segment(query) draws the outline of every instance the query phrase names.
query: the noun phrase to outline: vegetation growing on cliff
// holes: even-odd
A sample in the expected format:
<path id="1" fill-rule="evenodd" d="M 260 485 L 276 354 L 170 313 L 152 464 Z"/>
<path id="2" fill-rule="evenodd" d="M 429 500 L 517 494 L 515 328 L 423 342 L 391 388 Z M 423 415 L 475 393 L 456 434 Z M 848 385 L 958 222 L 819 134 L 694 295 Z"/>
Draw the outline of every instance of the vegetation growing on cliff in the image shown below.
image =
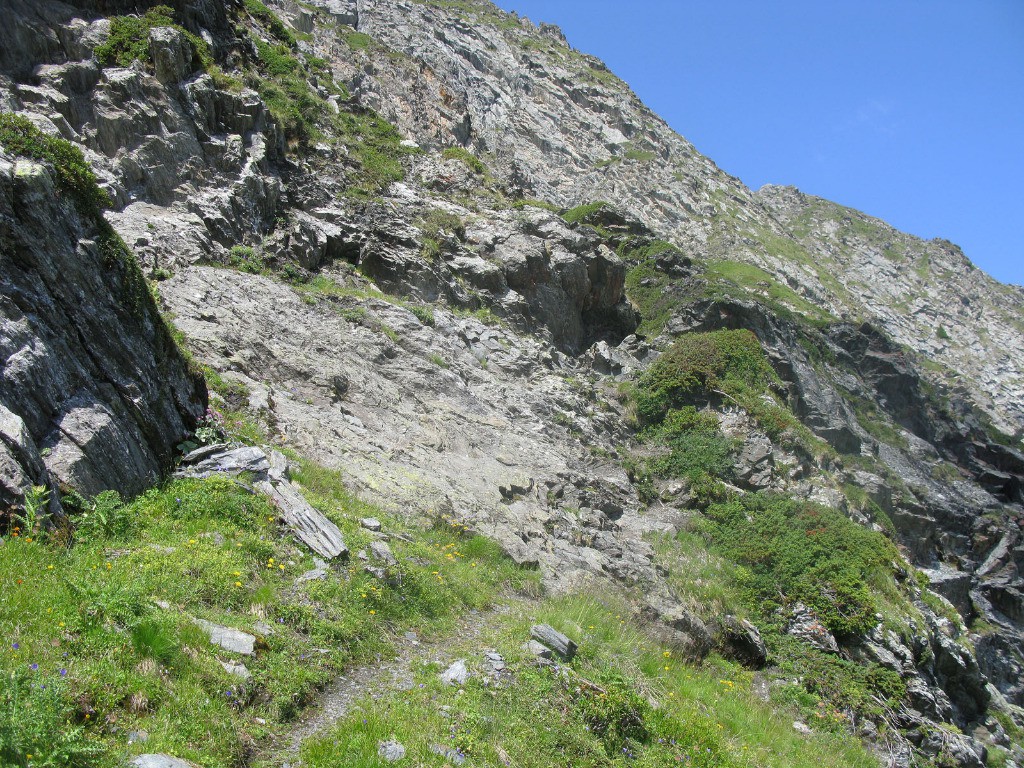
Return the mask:
<path id="1" fill-rule="evenodd" d="M 82 216 L 94 219 L 99 218 L 102 211 L 111 205 L 110 196 L 98 186 L 97 178 L 79 148 L 65 139 L 46 134 L 26 117 L 7 113 L 0 113 L 0 145 L 10 153 L 49 164 L 56 174 L 56 193 L 69 195 Z"/>
<path id="2" fill-rule="evenodd" d="M 149 38 L 150 30 L 159 27 L 172 27 L 184 34 L 190 45 L 193 55 L 193 66 L 198 69 L 209 69 L 212 65 L 212 56 L 208 45 L 204 40 L 176 23 L 174 9 L 165 5 L 155 5 L 142 15 L 127 15 L 111 17 L 109 37 L 95 48 L 94 52 L 101 66 L 113 66 L 128 67 L 135 61 L 140 61 L 152 66 Z"/>

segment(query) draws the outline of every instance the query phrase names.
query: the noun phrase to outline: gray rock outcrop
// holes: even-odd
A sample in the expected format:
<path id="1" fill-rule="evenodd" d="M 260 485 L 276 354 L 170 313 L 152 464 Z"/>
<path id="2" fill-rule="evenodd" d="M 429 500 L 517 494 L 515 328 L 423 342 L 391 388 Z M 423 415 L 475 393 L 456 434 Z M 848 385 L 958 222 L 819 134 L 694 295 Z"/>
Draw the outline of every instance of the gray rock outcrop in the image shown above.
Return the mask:
<path id="1" fill-rule="evenodd" d="M 202 380 L 188 369 L 131 258 L 121 253 L 102 223 L 82 217 L 55 186 L 51 172 L 41 165 L 0 153 L 0 355 L 5 361 L 0 376 L 3 435 L 0 463 L 4 468 L 0 505 L 19 504 L 28 484 L 51 487 L 52 511 L 56 511 L 58 488 L 74 489 L 89 496 L 111 488 L 130 496 L 156 483 L 170 468 L 176 445 L 187 437 L 204 412 L 206 395 Z"/>

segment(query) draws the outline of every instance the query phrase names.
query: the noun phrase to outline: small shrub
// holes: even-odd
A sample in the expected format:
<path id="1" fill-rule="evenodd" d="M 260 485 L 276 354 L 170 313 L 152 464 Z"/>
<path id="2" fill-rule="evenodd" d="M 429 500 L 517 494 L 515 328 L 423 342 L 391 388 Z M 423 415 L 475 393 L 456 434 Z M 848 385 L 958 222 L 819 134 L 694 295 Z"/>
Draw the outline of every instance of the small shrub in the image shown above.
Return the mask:
<path id="1" fill-rule="evenodd" d="M 752 600 L 767 615 L 782 604 L 799 601 L 810 606 L 829 630 L 838 636 L 851 636 L 869 631 L 877 622 L 875 616 L 880 606 L 877 594 L 895 590 L 893 582 L 893 563 L 900 559 L 895 546 L 883 535 L 859 526 L 834 509 L 770 494 L 756 493 L 710 505 L 703 529 L 717 552 L 748 569 L 749 577 L 746 585 Z"/>
<path id="2" fill-rule="evenodd" d="M 257 253 L 253 248 L 248 246 L 236 245 L 231 248 L 229 254 L 229 265 L 241 271 L 253 274 L 260 274 L 266 271 L 266 262 L 265 258 L 261 253 Z"/>
<path id="3" fill-rule="evenodd" d="M 423 234 L 422 255 L 430 261 L 440 255 L 445 233 L 451 234 L 461 240 L 465 239 L 465 223 L 458 215 L 439 209 L 431 209 L 418 223 Z"/>
<path id="4" fill-rule="evenodd" d="M 601 201 L 597 201 L 588 204 L 584 204 L 571 209 L 563 213 L 562 217 L 567 223 L 574 224 L 582 222 L 586 219 L 609 205 L 608 203 Z"/>
<path id="5" fill-rule="evenodd" d="M 0 113 L 0 143 L 8 152 L 50 164 L 56 173 L 56 187 L 58 194 L 68 193 L 80 214 L 92 218 L 98 218 L 102 211 L 112 205 L 109 196 L 98 185 L 96 176 L 79 148 L 64 139 L 47 135 L 40 130 L 27 118 L 7 113 Z"/>
<path id="6" fill-rule="evenodd" d="M 412 313 L 419 321 L 422 325 L 433 327 L 436 321 L 434 315 L 434 311 L 431 307 L 418 305 L 409 306 L 409 309 Z"/>
<path id="7" fill-rule="evenodd" d="M 581 688 L 576 695 L 574 703 L 590 731 L 602 741 L 608 755 L 613 758 L 626 750 L 631 742 L 645 742 L 651 737 L 647 722 L 652 710 L 649 703 L 627 684 L 622 675 L 609 675 L 603 681 L 605 690 L 597 691 L 591 688 Z"/>
<path id="8" fill-rule="evenodd" d="M 478 157 L 468 150 L 462 147 L 455 146 L 447 148 L 442 152 L 442 157 L 447 160 L 454 159 L 461 161 L 469 170 L 478 175 L 484 176 L 487 170 L 485 165 Z"/>
<path id="9" fill-rule="evenodd" d="M 688 334 L 679 338 L 640 378 L 635 395 L 638 416 L 643 424 L 659 424 L 670 409 L 682 407 L 698 399 L 706 399 L 719 392 L 736 399 L 752 400 L 780 382 L 755 335 L 747 329 Z"/>
<path id="10" fill-rule="evenodd" d="M 106 40 L 93 50 L 101 66 L 116 66 L 127 67 L 137 60 L 151 65 L 149 46 L 149 31 L 157 27 L 172 27 L 184 33 L 189 42 L 193 52 L 193 67 L 206 70 L 212 67 L 213 62 L 209 47 L 204 40 L 175 23 L 173 9 L 165 5 L 158 5 L 151 8 L 142 16 L 116 16 L 111 18 L 110 34 Z"/>

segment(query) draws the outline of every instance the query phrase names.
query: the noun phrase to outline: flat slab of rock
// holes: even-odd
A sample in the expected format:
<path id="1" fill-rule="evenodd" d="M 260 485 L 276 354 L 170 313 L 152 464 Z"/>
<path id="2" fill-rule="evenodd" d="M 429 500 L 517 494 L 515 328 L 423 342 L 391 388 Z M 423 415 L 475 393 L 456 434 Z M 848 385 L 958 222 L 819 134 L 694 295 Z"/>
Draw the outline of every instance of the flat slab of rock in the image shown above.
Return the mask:
<path id="1" fill-rule="evenodd" d="M 541 659 L 551 659 L 553 653 L 551 649 L 541 643 L 531 639 L 523 647 L 531 654 Z"/>
<path id="2" fill-rule="evenodd" d="M 380 521 L 375 518 L 362 518 L 359 523 L 363 528 L 373 532 L 379 532 L 382 528 Z"/>
<path id="3" fill-rule="evenodd" d="M 330 560 L 348 554 L 348 549 L 343 539 L 340 529 L 324 515 L 309 504 L 294 486 L 286 483 L 273 484 L 268 481 L 262 481 L 256 484 L 257 489 L 266 495 L 278 507 L 285 522 L 294 532 L 298 538 L 314 552 L 326 560 Z"/>
<path id="4" fill-rule="evenodd" d="M 549 625 L 543 624 L 532 626 L 530 632 L 532 638 L 550 649 L 567 661 L 571 660 L 575 655 L 578 649 L 577 644 L 566 636 Z"/>
<path id="5" fill-rule="evenodd" d="M 451 685 L 463 685 L 468 678 L 469 674 L 465 661 L 460 659 L 454 663 L 440 676 L 442 681 L 446 684 Z"/>
<path id="6" fill-rule="evenodd" d="M 198 478 L 205 478 L 217 475 L 237 476 L 247 472 L 259 479 L 266 478 L 271 465 L 269 457 L 261 448 L 251 446 L 229 449 L 219 446 L 222 450 L 210 451 L 217 446 L 210 446 L 195 450 L 182 459 L 182 466 L 175 474 L 179 476 Z"/>
<path id="7" fill-rule="evenodd" d="M 256 637 L 239 630 L 219 625 L 200 619 L 194 619 L 195 623 L 209 634 L 211 644 L 217 645 L 226 650 L 245 655 L 252 655 L 255 649 Z"/>
<path id="8" fill-rule="evenodd" d="M 251 673 L 244 664 L 233 662 L 227 662 L 221 661 L 220 664 L 227 673 L 240 678 L 244 680 L 248 680 L 252 677 Z"/>
<path id="9" fill-rule="evenodd" d="M 164 754 L 144 754 L 136 757 L 128 764 L 134 768 L 195 768 L 194 764 L 190 762 Z"/>
<path id="10" fill-rule="evenodd" d="M 296 583 L 304 583 L 309 581 L 326 579 L 328 572 L 328 567 L 326 562 L 318 558 L 314 558 L 314 568 L 302 574 L 296 579 Z"/>

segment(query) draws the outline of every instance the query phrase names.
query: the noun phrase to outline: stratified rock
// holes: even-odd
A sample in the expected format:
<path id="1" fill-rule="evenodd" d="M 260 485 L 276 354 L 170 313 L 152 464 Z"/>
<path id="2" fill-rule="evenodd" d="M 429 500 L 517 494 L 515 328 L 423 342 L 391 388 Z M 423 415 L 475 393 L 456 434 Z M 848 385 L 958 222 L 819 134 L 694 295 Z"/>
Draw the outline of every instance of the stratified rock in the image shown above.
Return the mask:
<path id="1" fill-rule="evenodd" d="M 724 617 L 722 621 L 722 632 L 725 643 L 725 653 L 741 663 L 758 670 L 767 663 L 767 650 L 758 630 L 753 624 L 746 620 L 729 615 Z"/>
<path id="2" fill-rule="evenodd" d="M 283 519 L 301 541 L 326 560 L 347 556 L 348 551 L 339 528 L 324 515 L 309 504 L 297 489 L 286 483 L 273 484 L 268 481 L 263 481 L 256 484 L 257 489 L 267 495 L 279 510 Z"/>
<path id="3" fill-rule="evenodd" d="M 383 563 L 387 566 L 394 566 L 398 565 L 398 561 L 392 552 L 389 545 L 385 542 L 381 541 L 374 541 L 369 544 L 370 555 L 376 560 Z"/>
<path id="4" fill-rule="evenodd" d="M 177 84 L 191 73 L 193 56 L 192 46 L 182 31 L 171 27 L 158 27 L 150 30 L 149 35 L 150 55 L 153 61 L 156 76 L 163 84 Z"/>
<path id="5" fill-rule="evenodd" d="M 133 758 L 128 764 L 134 768 L 197 768 L 194 764 L 190 762 L 164 754 L 145 754 Z"/>
<path id="6" fill-rule="evenodd" d="M 714 645 L 712 635 L 700 617 L 685 608 L 670 596 L 662 594 L 651 594 L 644 598 L 643 611 L 647 618 L 653 621 L 652 631 L 659 640 L 677 649 L 688 656 L 695 658 L 704 658 Z"/>
<path id="7" fill-rule="evenodd" d="M 563 660 L 570 661 L 575 655 L 578 648 L 577 644 L 565 635 L 546 624 L 531 626 L 530 633 L 532 638 L 558 654 Z"/>
<path id="8" fill-rule="evenodd" d="M 16 162 L 0 149 L 0 241 L 4 246 L 0 265 L 0 359 L 6 361 L 0 373 L 0 397 L 6 425 L 0 451 L 0 502 L 16 503 L 28 483 L 52 486 L 57 482 L 90 496 L 111 488 L 128 498 L 155 484 L 171 466 L 175 446 L 186 438 L 205 408 L 205 387 L 186 367 L 134 263 L 127 256 L 106 254 L 100 240 L 110 237 L 100 220 L 78 213 L 67 194 L 59 195 L 49 170 L 37 163 Z M 60 511 L 55 500 L 50 511 Z"/>
<path id="9" fill-rule="evenodd" d="M 175 474 L 185 477 L 206 478 L 215 475 L 237 476 L 244 473 L 252 475 L 254 480 L 264 480 L 270 468 L 270 461 L 265 451 L 255 446 L 246 446 L 231 448 L 224 446 L 209 446 L 192 452 L 183 457 L 180 468 Z"/>
<path id="10" fill-rule="evenodd" d="M 787 633 L 804 641 L 814 647 L 827 652 L 839 654 L 839 647 L 834 636 L 821 622 L 811 609 L 801 603 L 796 603 L 791 610 L 786 629 Z"/>

